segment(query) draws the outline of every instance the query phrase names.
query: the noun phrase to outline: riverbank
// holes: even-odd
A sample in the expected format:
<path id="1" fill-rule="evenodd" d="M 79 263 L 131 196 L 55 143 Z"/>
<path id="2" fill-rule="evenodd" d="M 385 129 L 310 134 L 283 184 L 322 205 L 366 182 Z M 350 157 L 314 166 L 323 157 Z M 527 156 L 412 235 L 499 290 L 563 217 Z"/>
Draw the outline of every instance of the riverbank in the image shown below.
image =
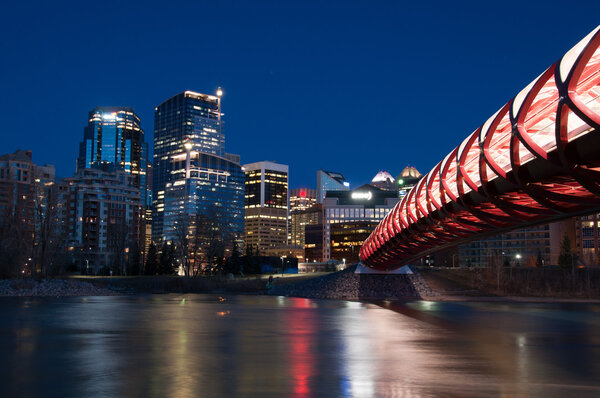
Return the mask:
<path id="1" fill-rule="evenodd" d="M 0 296 L 43 297 L 87 296 L 109 296 L 121 294 L 118 291 L 104 287 L 100 287 L 88 282 L 68 279 L 47 279 L 37 280 L 30 278 L 22 279 L 0 280 Z"/>
<path id="2" fill-rule="evenodd" d="M 356 264 L 344 270 L 334 273 L 293 283 L 280 284 L 276 279 L 273 287 L 266 292 L 269 295 L 326 299 L 363 300 L 418 300 L 427 297 L 439 297 L 438 293 L 431 289 L 422 277 L 418 274 L 355 274 Z"/>
<path id="3" fill-rule="evenodd" d="M 488 268 L 427 268 L 423 267 L 415 269 L 424 279 L 429 286 L 447 301 L 483 301 L 502 300 L 525 301 L 550 301 L 554 302 L 580 300 L 588 302 L 600 299 L 600 268 L 588 268 L 571 270 L 561 269 L 557 267 L 526 267 L 512 268 L 508 267 Z"/>
<path id="4" fill-rule="evenodd" d="M 219 294 L 239 294 L 264 295 L 341 300 L 398 300 L 402 301 L 423 300 L 434 301 L 469 302 L 600 302 L 600 292 L 585 296 L 563 292 L 540 294 L 512 292 L 505 294 L 497 294 L 494 290 L 487 288 L 476 288 L 475 282 L 481 278 L 482 270 L 444 270 L 414 269 L 415 273 L 406 275 L 400 274 L 355 274 L 355 265 L 337 273 L 316 274 L 275 275 L 272 284 L 267 283 L 268 275 L 242 277 L 230 277 L 220 276 L 190 278 L 174 276 L 104 277 L 88 277 L 74 276 L 63 279 L 28 279 L 0 280 L 0 296 L 95 296 L 178 293 Z"/>

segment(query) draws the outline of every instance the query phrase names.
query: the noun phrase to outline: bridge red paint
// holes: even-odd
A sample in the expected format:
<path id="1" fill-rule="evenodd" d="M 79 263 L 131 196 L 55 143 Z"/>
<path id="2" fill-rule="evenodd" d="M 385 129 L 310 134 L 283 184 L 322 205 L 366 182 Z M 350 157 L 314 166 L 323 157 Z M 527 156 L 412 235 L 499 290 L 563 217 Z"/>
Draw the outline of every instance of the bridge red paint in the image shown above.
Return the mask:
<path id="1" fill-rule="evenodd" d="M 370 267 L 380 269 L 396 268 L 438 250 L 509 230 L 558 220 L 576 215 L 600 211 L 600 30 L 599 26 L 485 122 L 429 172 L 379 224 L 364 243 L 360 252 L 361 262 Z"/>

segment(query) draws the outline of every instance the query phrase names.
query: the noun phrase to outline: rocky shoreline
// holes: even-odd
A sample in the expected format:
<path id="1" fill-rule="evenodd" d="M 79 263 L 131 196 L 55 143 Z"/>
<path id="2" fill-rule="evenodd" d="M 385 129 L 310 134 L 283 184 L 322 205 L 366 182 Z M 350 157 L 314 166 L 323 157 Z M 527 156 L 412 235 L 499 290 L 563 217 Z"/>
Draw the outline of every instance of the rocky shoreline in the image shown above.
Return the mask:
<path id="1" fill-rule="evenodd" d="M 284 278 L 276 278 L 272 287 L 265 290 L 265 280 L 241 280 L 236 284 L 231 281 L 212 278 L 187 279 L 183 278 L 139 278 L 89 281 L 73 279 L 44 279 L 38 280 L 30 278 L 22 279 L 0 280 L 0 296 L 29 297 L 102 296 L 110 296 L 126 294 L 161 293 L 207 293 L 224 292 L 244 294 L 262 294 L 293 297 L 346 300 L 375 300 L 379 299 L 402 300 L 415 300 L 439 297 L 439 293 L 431 289 L 419 274 L 391 274 L 387 275 L 373 274 L 354 274 L 355 266 L 342 271 L 292 282 Z"/>
<path id="2" fill-rule="evenodd" d="M 30 279 L 13 279 L 11 280 L 0 280 L 0 296 L 27 297 L 54 297 L 77 296 L 106 296 L 119 295 L 122 293 L 109 289 L 96 286 L 90 282 L 74 280 L 52 279 L 44 279 L 40 280 Z"/>
<path id="3" fill-rule="evenodd" d="M 420 275 L 416 274 L 355 274 L 356 265 L 342 271 L 294 283 L 277 284 L 267 291 L 267 294 L 272 295 L 310 298 L 329 299 L 362 300 L 379 300 L 383 299 L 396 300 L 416 300 L 436 297 L 440 295 L 431 289 Z"/>

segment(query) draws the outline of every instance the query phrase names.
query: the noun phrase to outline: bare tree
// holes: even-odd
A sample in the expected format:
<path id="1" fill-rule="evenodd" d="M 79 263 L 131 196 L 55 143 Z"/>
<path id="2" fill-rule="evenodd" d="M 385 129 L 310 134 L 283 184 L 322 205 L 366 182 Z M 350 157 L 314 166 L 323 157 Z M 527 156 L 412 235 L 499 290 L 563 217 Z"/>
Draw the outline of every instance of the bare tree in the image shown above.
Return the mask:
<path id="1" fill-rule="evenodd" d="M 181 213 L 174 222 L 174 237 L 173 243 L 175 246 L 175 254 L 177 258 L 182 266 L 185 276 L 191 276 L 192 274 L 190 252 L 190 218 L 185 213 Z"/>
<path id="2" fill-rule="evenodd" d="M 223 260 L 225 256 L 226 246 L 231 240 L 230 228 L 223 222 L 224 218 L 218 208 L 213 206 L 202 212 L 197 213 L 194 220 L 193 246 L 194 270 L 194 275 L 198 275 L 202 271 L 213 273 L 216 264 L 224 264 Z"/>
<path id="3" fill-rule="evenodd" d="M 0 221 L 0 278 L 15 277 L 27 272 L 25 265 L 32 265 L 28 261 L 29 246 L 27 237 L 28 233 L 28 228 L 16 217 L 8 212 Z"/>
<path id="4" fill-rule="evenodd" d="M 58 188 L 54 186 L 37 185 L 35 188 L 36 198 L 34 209 L 33 262 L 40 271 L 41 276 L 45 276 L 62 272 L 65 260 L 65 251 L 66 235 L 65 226 L 61 223 L 60 212 L 61 208 L 66 204 L 60 200 Z"/>
<path id="5" fill-rule="evenodd" d="M 107 233 L 109 237 L 109 246 L 112 252 L 113 260 L 113 266 L 114 270 L 119 272 L 122 276 L 127 274 L 126 265 L 126 249 L 131 246 L 130 244 L 130 232 L 128 226 L 123 222 L 116 222 L 108 225 Z"/>

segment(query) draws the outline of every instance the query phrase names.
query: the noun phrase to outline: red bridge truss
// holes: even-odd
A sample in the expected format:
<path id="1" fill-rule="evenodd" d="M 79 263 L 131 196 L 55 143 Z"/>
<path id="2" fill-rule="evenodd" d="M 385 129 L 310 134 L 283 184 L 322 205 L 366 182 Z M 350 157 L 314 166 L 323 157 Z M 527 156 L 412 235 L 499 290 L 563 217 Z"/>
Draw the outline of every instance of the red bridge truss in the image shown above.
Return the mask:
<path id="1" fill-rule="evenodd" d="M 380 269 L 392 269 L 439 250 L 496 233 L 600 210 L 600 28 L 599 26 L 498 111 L 431 170 L 381 222 L 364 243 L 360 252 L 361 262 L 370 267 Z"/>

